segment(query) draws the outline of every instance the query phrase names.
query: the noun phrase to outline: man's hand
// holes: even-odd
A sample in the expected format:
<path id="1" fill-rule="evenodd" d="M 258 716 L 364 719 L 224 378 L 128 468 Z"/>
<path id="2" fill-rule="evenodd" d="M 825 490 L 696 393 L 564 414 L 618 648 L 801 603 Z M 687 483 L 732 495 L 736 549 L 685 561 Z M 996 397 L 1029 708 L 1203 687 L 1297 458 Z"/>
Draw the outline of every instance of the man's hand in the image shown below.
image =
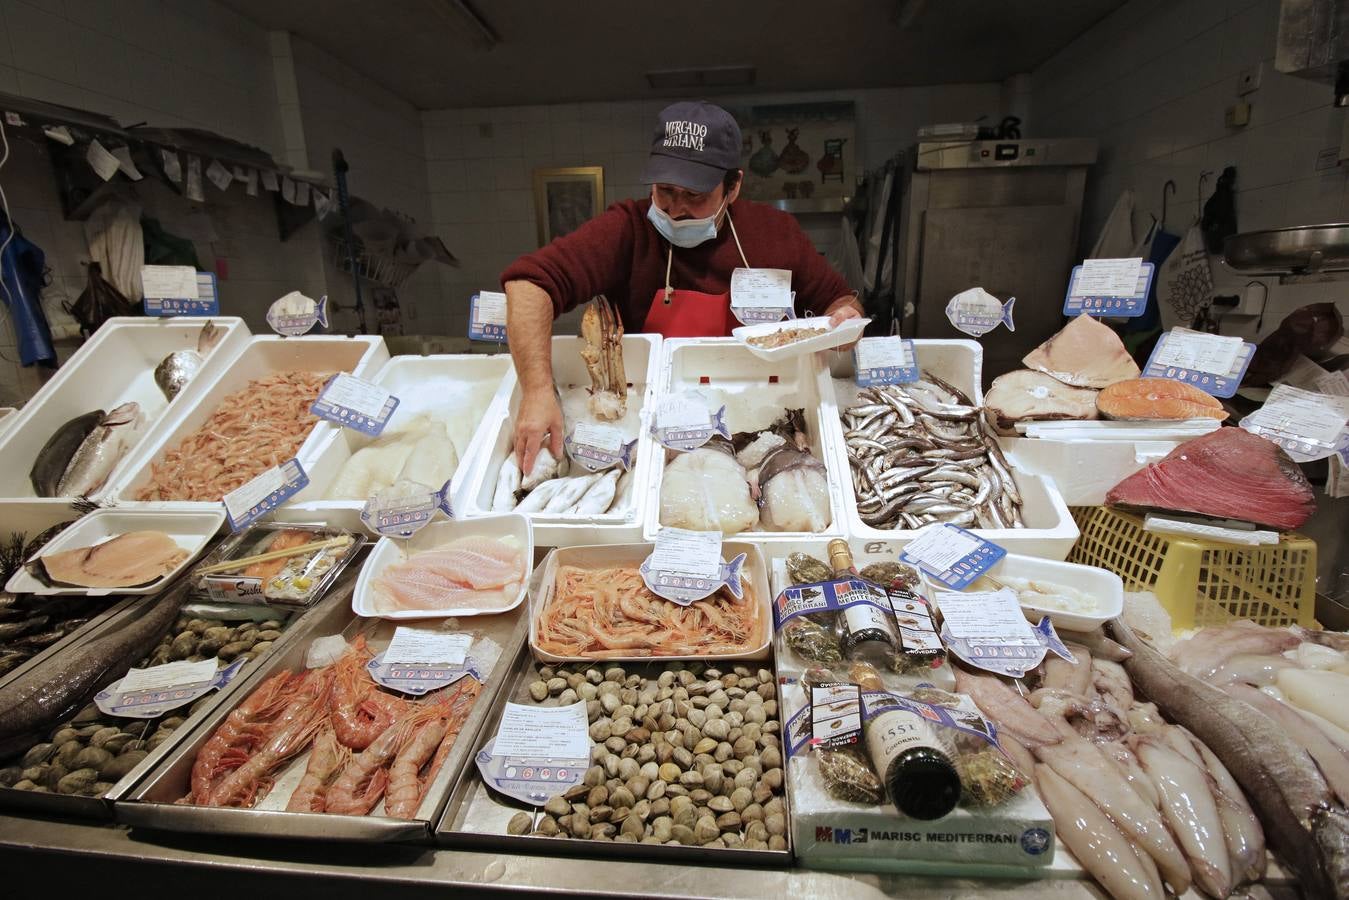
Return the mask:
<path id="1" fill-rule="evenodd" d="M 515 453 L 523 474 L 527 476 L 541 447 L 548 446 L 554 457 L 560 461 L 563 456 L 564 427 L 562 411 L 555 395 L 551 389 L 524 390 L 521 400 L 515 425 Z"/>
<path id="2" fill-rule="evenodd" d="M 861 318 L 864 314 L 857 296 L 850 294 L 839 298 L 833 302 L 825 312 L 829 319 L 829 325 L 831 329 L 836 328 L 842 323 L 849 319 Z M 854 343 L 834 348 L 839 351 L 849 351 L 857 344 Z"/>

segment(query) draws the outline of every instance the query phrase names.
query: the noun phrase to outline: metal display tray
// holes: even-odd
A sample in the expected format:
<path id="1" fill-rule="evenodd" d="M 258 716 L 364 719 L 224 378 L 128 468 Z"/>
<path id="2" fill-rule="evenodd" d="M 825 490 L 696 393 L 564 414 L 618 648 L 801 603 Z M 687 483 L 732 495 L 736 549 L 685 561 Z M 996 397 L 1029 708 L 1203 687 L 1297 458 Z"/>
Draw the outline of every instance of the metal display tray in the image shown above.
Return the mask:
<path id="1" fill-rule="evenodd" d="M 125 795 L 157 765 L 217 707 L 231 697 L 248 676 L 248 672 L 257 668 L 277 653 L 284 652 L 293 636 L 303 630 L 306 612 L 297 612 L 283 634 L 264 655 L 195 711 L 187 715 L 183 724 L 173 731 L 173 736 L 158 746 L 102 796 L 95 797 L 33 792 L 0 787 L 0 809 L 25 810 L 71 817 L 112 820 L 114 802 Z M 80 640 L 66 645 L 62 642 L 49 650 L 62 652 L 106 634 L 134 621 L 164 596 L 165 592 L 143 597 L 131 597 L 71 636 L 80 635 Z M 27 662 L 0 682 L 1 689 L 28 668 Z M 345 603 L 350 591 L 349 587 L 340 597 L 331 597 L 325 603 Z M 180 579 L 168 590 L 184 590 L 186 586 Z M 277 616 L 287 615 L 287 611 L 278 609 Z M 190 705 L 180 709 L 186 713 Z"/>
<path id="2" fill-rule="evenodd" d="M 791 802 L 786 778 L 783 783 L 787 850 L 758 850 L 602 841 L 564 837 L 545 837 L 507 834 L 507 822 L 516 812 L 529 811 L 528 805 L 495 793 L 485 784 L 474 760 L 496 734 L 506 702 L 531 702 L 527 687 L 536 677 L 533 669 L 535 659 L 526 647 L 519 653 L 485 723 L 475 741 L 473 755 L 457 783 L 434 834 L 438 845 L 471 849 L 496 849 L 520 854 L 604 857 L 676 864 L 694 862 L 732 866 L 785 867 L 791 866 Z M 687 665 L 673 661 L 645 663 L 595 661 L 596 667 L 622 666 L 628 673 L 654 677 L 670 665 Z M 734 661 L 712 662 L 713 667 L 731 669 L 738 663 L 776 671 L 771 659 L 759 662 Z"/>
<path id="3" fill-rule="evenodd" d="M 458 775 L 476 747 L 476 736 L 512 663 L 527 638 L 527 622 L 523 608 L 505 614 L 464 619 L 459 630 L 490 639 L 500 647 L 500 654 L 444 764 L 426 790 L 415 817 L 407 820 L 374 815 L 360 816 L 285 811 L 278 809 L 202 807 L 175 803 L 189 792 L 190 773 L 198 752 L 239 703 L 218 704 L 186 740 L 127 796 L 115 803 L 115 817 L 120 823 L 152 830 L 246 837 L 289 838 L 324 841 L 427 842 Z M 387 644 L 397 623 L 355 616 L 347 600 L 350 582 L 340 604 L 326 603 L 316 609 L 283 653 L 274 654 L 265 665 L 258 667 L 232 697 L 241 702 L 262 682 L 282 669 L 303 670 L 310 639 L 339 633 L 349 640 L 363 634 L 376 653 Z M 278 779 L 308 758 L 306 752 L 292 762 Z"/>
<path id="4" fill-rule="evenodd" d="M 22 663 L 0 677 L 0 687 L 42 662 L 82 642 L 92 633 L 103 628 L 110 620 L 145 598 L 133 596 L 124 596 L 113 599 L 111 605 L 91 616 L 86 622 L 57 641 L 30 657 Z"/>

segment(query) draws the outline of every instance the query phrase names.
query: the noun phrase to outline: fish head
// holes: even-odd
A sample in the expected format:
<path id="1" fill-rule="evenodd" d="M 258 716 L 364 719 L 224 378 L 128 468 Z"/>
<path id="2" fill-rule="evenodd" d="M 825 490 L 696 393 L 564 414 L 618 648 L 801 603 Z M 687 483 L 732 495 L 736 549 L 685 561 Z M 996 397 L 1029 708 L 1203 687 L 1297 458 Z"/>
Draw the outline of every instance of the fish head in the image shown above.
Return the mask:
<path id="1" fill-rule="evenodd" d="M 224 334 L 224 329 L 216 325 L 213 320 L 208 320 L 199 334 L 197 342 L 197 353 L 204 355 L 214 348 Z"/>

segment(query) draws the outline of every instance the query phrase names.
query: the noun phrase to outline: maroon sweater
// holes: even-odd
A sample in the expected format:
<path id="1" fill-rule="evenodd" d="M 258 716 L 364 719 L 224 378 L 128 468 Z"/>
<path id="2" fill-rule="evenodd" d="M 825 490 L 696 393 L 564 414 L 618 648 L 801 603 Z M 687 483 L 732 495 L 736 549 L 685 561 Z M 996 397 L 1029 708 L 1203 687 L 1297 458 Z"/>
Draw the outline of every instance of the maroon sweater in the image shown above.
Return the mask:
<path id="1" fill-rule="evenodd" d="M 646 218 L 651 199 L 620 201 L 572 233 L 516 260 L 501 274 L 501 281 L 524 280 L 543 288 L 553 300 L 555 317 L 602 293 L 615 305 L 628 332 L 640 332 L 656 290 L 664 289 L 668 244 Z M 838 297 L 852 293 L 846 282 L 826 261 L 791 215 L 764 204 L 738 198 L 729 210 L 747 260 L 752 267 L 791 269 L 798 315 L 821 312 Z M 733 269 L 744 266 L 729 226 L 723 223 L 716 238 L 691 249 L 674 247 L 670 283 L 673 288 L 716 294 L 728 292 Z"/>

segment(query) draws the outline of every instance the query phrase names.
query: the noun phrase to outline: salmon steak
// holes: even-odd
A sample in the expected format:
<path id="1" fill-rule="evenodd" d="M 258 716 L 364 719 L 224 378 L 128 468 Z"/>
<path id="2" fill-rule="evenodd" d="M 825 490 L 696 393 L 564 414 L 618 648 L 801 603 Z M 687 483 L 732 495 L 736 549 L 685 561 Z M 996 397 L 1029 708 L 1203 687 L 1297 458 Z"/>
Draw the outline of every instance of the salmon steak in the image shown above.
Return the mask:
<path id="1" fill-rule="evenodd" d="M 122 588 L 148 584 L 174 571 L 189 554 L 168 535 L 159 531 L 137 531 L 120 535 L 99 544 L 57 552 L 40 557 L 39 561 L 48 578 L 55 583 L 95 588 Z"/>
<path id="2" fill-rule="evenodd" d="M 1046 374 L 1063 383 L 1079 387 L 1100 389 L 1121 381 L 1138 377 L 1140 370 L 1113 329 L 1090 316 L 1083 314 L 1073 319 L 1062 329 L 1021 360 L 1027 367 Z"/>
<path id="3" fill-rule="evenodd" d="M 1112 384 L 1101 391 L 1096 400 L 1098 412 L 1106 418 L 1118 420 L 1179 420 L 1203 418 L 1225 420 L 1229 415 L 1219 400 L 1200 389 L 1182 382 L 1159 378 L 1138 378 Z"/>

